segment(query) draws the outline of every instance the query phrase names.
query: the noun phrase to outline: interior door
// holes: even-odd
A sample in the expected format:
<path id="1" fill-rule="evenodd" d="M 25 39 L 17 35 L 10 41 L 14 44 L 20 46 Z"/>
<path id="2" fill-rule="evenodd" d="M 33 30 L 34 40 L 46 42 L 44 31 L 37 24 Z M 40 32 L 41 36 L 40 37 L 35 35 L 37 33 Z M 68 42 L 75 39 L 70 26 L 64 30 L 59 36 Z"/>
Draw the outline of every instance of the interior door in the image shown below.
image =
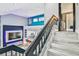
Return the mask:
<path id="1" fill-rule="evenodd" d="M 64 31 L 73 31 L 73 13 L 71 12 L 69 13 L 64 13 L 62 14 L 62 18 L 61 25 L 62 23 L 61 27 L 61 30 Z"/>
<path id="2" fill-rule="evenodd" d="M 59 3 L 59 15 L 60 19 L 59 26 L 59 31 L 60 31 L 64 30 L 64 26 L 66 31 L 71 31 L 75 32 L 75 20 L 76 22 L 75 17 L 75 3 Z M 64 18 L 66 20 L 67 21 L 63 22 Z M 65 26 L 62 25 L 65 24 Z M 63 15 L 64 14 L 66 15 Z"/>
<path id="3" fill-rule="evenodd" d="M 69 31 L 73 31 L 73 13 L 67 13 L 66 16 L 66 30 Z"/>

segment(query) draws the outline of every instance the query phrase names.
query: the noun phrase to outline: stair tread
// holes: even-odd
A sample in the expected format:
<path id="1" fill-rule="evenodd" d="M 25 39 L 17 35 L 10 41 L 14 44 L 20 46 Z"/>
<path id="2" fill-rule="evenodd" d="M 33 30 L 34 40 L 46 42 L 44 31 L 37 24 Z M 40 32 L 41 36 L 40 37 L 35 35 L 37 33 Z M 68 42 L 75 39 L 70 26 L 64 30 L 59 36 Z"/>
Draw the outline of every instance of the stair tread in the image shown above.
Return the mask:
<path id="1" fill-rule="evenodd" d="M 63 56 L 75 56 L 79 55 L 79 45 L 78 34 L 74 32 L 65 32 L 61 31 L 63 32 L 55 32 L 54 40 L 53 41 L 50 45 L 50 47 L 47 52 L 49 52 L 46 54 L 51 56 L 52 55 L 58 56 L 56 55 Z"/>
<path id="2" fill-rule="evenodd" d="M 71 39 L 65 39 L 67 38 L 63 39 L 65 38 L 60 39 L 62 38 L 56 39 L 57 38 L 53 39 L 56 41 L 63 42 L 74 42 L 79 43 L 79 40 Z"/>
<path id="3" fill-rule="evenodd" d="M 54 49 L 49 49 L 48 52 L 50 52 L 50 53 L 59 55 L 64 56 L 76 56 L 78 54 L 73 54 L 69 52 L 59 49 L 53 48 Z"/>
<path id="4" fill-rule="evenodd" d="M 56 32 L 55 35 L 57 37 L 67 37 L 65 36 L 70 37 L 78 37 L 78 34 L 74 32 Z"/>
<path id="5" fill-rule="evenodd" d="M 78 34 L 76 32 L 72 32 L 68 31 L 69 32 L 65 31 L 58 31 L 54 33 L 56 33 L 56 34 L 60 33 L 63 34 L 61 33 L 66 34 Z"/>
<path id="6" fill-rule="evenodd" d="M 58 46 L 56 45 L 61 46 L 65 47 L 63 46 L 68 47 L 72 47 L 72 46 L 76 48 L 78 47 L 79 47 L 79 46 L 78 46 L 74 44 L 69 44 L 65 43 L 67 44 L 63 43 L 51 43 L 51 45 Z M 79 49 L 79 48 L 78 48 L 78 49 Z"/>
<path id="7" fill-rule="evenodd" d="M 79 46 L 79 42 L 73 42 L 63 41 L 53 40 L 51 44 L 53 43 L 62 44 L 71 44 Z"/>
<path id="8" fill-rule="evenodd" d="M 73 44 L 62 44 L 64 45 L 60 44 L 52 43 L 51 46 L 52 50 L 54 48 L 64 49 L 63 50 L 69 51 L 73 53 L 79 54 L 79 47 Z"/>

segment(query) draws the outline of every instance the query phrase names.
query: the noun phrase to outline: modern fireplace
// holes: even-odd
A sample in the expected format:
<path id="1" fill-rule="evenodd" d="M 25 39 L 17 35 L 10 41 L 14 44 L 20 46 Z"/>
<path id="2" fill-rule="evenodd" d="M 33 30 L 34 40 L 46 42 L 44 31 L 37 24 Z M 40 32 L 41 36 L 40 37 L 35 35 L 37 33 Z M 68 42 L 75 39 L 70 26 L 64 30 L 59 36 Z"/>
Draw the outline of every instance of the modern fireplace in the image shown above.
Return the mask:
<path id="1" fill-rule="evenodd" d="M 9 46 L 12 45 L 18 45 L 22 44 L 23 38 L 23 26 L 19 26 L 11 25 L 4 25 L 3 28 L 3 47 Z"/>
<path id="2" fill-rule="evenodd" d="M 22 30 L 15 30 L 17 31 L 14 30 L 12 31 L 6 31 L 6 42 L 12 42 L 10 41 L 21 40 L 22 38 Z"/>

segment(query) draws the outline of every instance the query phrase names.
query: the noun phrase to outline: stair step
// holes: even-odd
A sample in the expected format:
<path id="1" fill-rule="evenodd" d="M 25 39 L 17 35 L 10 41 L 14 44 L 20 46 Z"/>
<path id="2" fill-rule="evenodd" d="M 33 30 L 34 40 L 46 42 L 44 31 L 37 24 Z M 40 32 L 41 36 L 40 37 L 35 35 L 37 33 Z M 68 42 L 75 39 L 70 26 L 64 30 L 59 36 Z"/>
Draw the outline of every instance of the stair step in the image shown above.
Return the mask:
<path id="1" fill-rule="evenodd" d="M 70 32 L 64 31 L 60 31 L 58 32 L 54 32 L 57 34 L 78 34 L 75 32 Z"/>
<path id="2" fill-rule="evenodd" d="M 57 37 L 60 38 L 58 37 L 63 38 L 78 38 L 78 36 L 76 35 L 63 35 L 59 34 L 61 35 L 55 35 L 55 37 Z"/>
<path id="3" fill-rule="evenodd" d="M 51 46 L 52 50 L 54 48 L 63 49 L 63 50 L 71 52 L 79 55 L 79 47 L 73 44 L 62 44 L 52 43 Z"/>
<path id="4" fill-rule="evenodd" d="M 73 41 L 73 42 L 64 41 L 60 40 L 61 41 L 57 40 L 53 40 L 52 43 L 64 44 L 71 44 L 78 45 L 79 47 L 79 42 L 78 41 L 76 42 Z"/>
<path id="5" fill-rule="evenodd" d="M 74 32 L 67 32 L 61 31 L 63 32 L 55 32 L 54 40 L 53 41 L 50 46 L 50 47 L 47 52 L 47 55 L 50 56 L 78 56 L 79 54 L 79 45 L 78 34 Z"/>
<path id="6" fill-rule="evenodd" d="M 65 44 L 65 42 L 72 43 L 79 43 L 79 40 L 73 39 L 61 38 L 54 38 L 54 41 L 60 42 L 64 42 Z"/>
<path id="7" fill-rule="evenodd" d="M 77 37 L 69 37 L 71 38 L 67 37 L 54 37 L 55 40 L 65 40 L 68 41 L 66 40 L 71 41 L 73 40 L 74 41 L 79 41 Z"/>
<path id="8" fill-rule="evenodd" d="M 58 36 L 57 34 L 53 37 L 57 39 L 58 38 L 59 39 L 60 37 L 60 39 L 64 38 L 69 39 L 74 39 L 78 40 L 78 35 L 70 35 L 66 34 L 68 35 L 62 34 L 64 35 L 59 34 Z"/>
<path id="9" fill-rule="evenodd" d="M 63 50 L 54 48 L 53 49 L 49 49 L 47 52 L 47 56 L 78 56 L 75 54 L 73 54 Z"/>
<path id="10" fill-rule="evenodd" d="M 73 34 L 68 34 L 62 33 L 64 34 L 58 33 L 59 34 L 55 33 L 56 36 L 78 36 L 79 35 L 75 33 Z M 62 35 L 60 35 L 60 34 L 61 34 Z"/>
<path id="11" fill-rule="evenodd" d="M 74 33 L 70 32 L 66 33 L 68 32 L 56 32 L 55 35 L 55 37 L 78 37 L 78 34 L 73 32 Z"/>

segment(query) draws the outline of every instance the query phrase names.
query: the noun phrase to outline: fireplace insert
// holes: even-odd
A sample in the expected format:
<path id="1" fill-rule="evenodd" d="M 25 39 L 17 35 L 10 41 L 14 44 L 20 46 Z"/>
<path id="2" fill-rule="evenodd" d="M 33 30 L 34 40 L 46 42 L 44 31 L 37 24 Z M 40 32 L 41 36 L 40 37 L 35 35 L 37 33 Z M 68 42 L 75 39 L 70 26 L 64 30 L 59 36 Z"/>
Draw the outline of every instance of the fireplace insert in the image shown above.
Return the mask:
<path id="1" fill-rule="evenodd" d="M 22 30 L 15 30 L 17 31 L 13 30 L 15 31 L 6 31 L 6 42 L 9 42 L 22 39 Z"/>

